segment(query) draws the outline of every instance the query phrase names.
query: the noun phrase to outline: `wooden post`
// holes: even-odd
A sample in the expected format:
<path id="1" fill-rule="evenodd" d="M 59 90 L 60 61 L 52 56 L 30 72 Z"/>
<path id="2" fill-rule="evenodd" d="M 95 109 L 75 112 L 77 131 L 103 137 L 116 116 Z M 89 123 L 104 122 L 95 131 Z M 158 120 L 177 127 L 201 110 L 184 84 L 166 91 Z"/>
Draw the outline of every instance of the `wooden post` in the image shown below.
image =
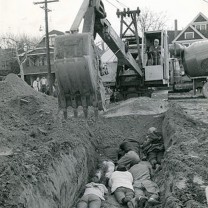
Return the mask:
<path id="1" fill-rule="evenodd" d="M 49 1 L 45 0 L 42 2 L 34 2 L 34 4 L 43 4 L 46 6 L 44 7 L 45 13 L 45 23 L 46 39 L 46 43 L 45 41 L 46 48 L 46 52 L 47 64 L 48 76 L 49 90 L 49 94 L 52 95 L 53 91 L 52 79 L 51 70 L 50 55 L 49 40 L 48 23 L 48 6 L 47 8 L 48 3 L 58 2 L 60 0 L 53 0 Z"/>
<path id="2" fill-rule="evenodd" d="M 132 20 L 134 24 L 135 29 L 135 33 L 137 45 L 138 55 L 138 59 L 140 67 L 142 68 L 142 64 L 141 53 L 139 41 L 139 37 L 138 33 L 137 22 L 136 18 L 137 14 L 135 10 L 132 15 Z"/>
<path id="3" fill-rule="evenodd" d="M 47 0 L 45 0 L 45 23 L 46 39 L 45 43 L 46 47 L 46 56 L 47 62 L 48 76 L 49 90 L 49 94 L 52 95 L 52 86 L 51 71 L 50 55 L 49 40 L 48 24 L 48 15 Z"/>
<path id="4" fill-rule="evenodd" d="M 197 80 L 193 79 L 193 92 L 195 96 L 196 94 L 196 81 Z"/>

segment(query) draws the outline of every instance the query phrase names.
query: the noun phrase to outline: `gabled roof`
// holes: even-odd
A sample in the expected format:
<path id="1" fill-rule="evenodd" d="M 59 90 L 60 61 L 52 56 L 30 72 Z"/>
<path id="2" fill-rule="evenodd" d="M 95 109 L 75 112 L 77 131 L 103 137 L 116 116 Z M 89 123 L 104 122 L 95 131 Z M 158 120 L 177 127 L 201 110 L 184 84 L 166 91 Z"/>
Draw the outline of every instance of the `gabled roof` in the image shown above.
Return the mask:
<path id="1" fill-rule="evenodd" d="M 173 41 L 174 42 L 180 40 L 188 40 L 184 38 L 184 33 L 187 32 L 194 32 L 196 34 L 194 38 L 195 39 L 207 39 L 203 34 L 192 26 L 195 22 L 196 24 L 196 20 L 198 23 L 200 19 L 201 23 L 202 22 L 206 21 L 204 22 L 208 21 L 208 18 L 200 12 L 187 26 L 183 29 Z"/>
<path id="2" fill-rule="evenodd" d="M 204 14 L 200 12 L 192 21 L 189 25 L 197 22 L 204 22 L 208 21 L 208 19 Z"/>
<path id="3" fill-rule="evenodd" d="M 202 35 L 208 39 L 208 30 L 203 30 L 205 31 L 200 31 Z"/>

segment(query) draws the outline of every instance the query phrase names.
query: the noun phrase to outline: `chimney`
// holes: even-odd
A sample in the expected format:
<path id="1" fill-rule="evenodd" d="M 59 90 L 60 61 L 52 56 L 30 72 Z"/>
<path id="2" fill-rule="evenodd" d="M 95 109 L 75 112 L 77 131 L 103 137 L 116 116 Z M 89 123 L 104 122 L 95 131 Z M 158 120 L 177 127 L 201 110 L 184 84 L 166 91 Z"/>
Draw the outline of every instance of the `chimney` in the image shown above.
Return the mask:
<path id="1" fill-rule="evenodd" d="M 177 35 L 177 30 L 178 32 L 177 23 L 177 19 L 175 19 L 174 22 L 174 36 L 176 39 Z"/>

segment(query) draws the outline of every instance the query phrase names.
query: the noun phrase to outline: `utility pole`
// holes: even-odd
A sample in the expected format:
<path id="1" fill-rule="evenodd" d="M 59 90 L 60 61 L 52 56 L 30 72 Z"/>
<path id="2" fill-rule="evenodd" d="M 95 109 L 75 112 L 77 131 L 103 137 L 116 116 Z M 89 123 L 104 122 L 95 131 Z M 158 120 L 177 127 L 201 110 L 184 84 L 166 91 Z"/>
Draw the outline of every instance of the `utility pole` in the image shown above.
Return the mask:
<path id="1" fill-rule="evenodd" d="M 45 25 L 46 39 L 46 43 L 45 41 L 46 47 L 46 51 L 47 65 L 48 73 L 49 89 L 49 94 L 52 95 L 53 90 L 52 81 L 51 70 L 50 55 L 49 40 L 48 23 L 48 11 L 49 13 L 48 7 L 48 3 L 59 2 L 59 0 L 48 0 L 50 1 L 45 0 L 42 2 L 34 2 L 35 5 L 40 4 L 44 4 L 44 7 L 40 7 L 43 8 L 45 11 Z"/>

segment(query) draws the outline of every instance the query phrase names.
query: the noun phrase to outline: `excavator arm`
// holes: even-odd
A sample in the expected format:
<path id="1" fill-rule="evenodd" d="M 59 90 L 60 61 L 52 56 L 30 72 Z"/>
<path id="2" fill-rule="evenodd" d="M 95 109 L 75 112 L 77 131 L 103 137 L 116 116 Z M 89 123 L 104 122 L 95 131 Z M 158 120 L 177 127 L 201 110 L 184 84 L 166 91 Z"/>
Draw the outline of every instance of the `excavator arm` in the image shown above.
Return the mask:
<path id="1" fill-rule="evenodd" d="M 116 55 L 120 62 L 132 69 L 142 77 L 142 72 L 139 66 L 129 52 L 125 50 L 125 45 L 113 29 L 107 19 L 105 19 L 106 15 L 103 4 L 101 0 L 84 0 L 70 30 L 70 34 L 57 37 L 55 41 L 55 61 L 56 75 L 59 91 L 58 98 L 59 108 L 63 109 L 65 117 L 67 117 L 67 107 L 70 106 L 74 109 L 74 115 L 77 116 L 77 107 L 82 106 L 86 118 L 87 116 L 89 106 L 93 106 L 97 116 L 99 110 L 105 110 L 105 91 L 100 77 L 101 63 L 98 51 L 94 43 L 94 39 L 97 33 L 98 33 L 103 40 Z M 80 24 L 83 18 L 84 21 L 82 33 L 78 33 Z"/>
<path id="2" fill-rule="evenodd" d="M 129 51 L 126 51 L 125 46 L 125 44 L 117 34 L 111 26 L 108 20 L 106 19 L 102 19 L 99 21 L 100 22 L 96 24 L 97 32 L 103 40 L 114 53 L 117 57 L 120 62 L 132 69 L 138 74 L 141 76 L 143 76 L 142 72 L 138 64 L 133 57 Z"/>

